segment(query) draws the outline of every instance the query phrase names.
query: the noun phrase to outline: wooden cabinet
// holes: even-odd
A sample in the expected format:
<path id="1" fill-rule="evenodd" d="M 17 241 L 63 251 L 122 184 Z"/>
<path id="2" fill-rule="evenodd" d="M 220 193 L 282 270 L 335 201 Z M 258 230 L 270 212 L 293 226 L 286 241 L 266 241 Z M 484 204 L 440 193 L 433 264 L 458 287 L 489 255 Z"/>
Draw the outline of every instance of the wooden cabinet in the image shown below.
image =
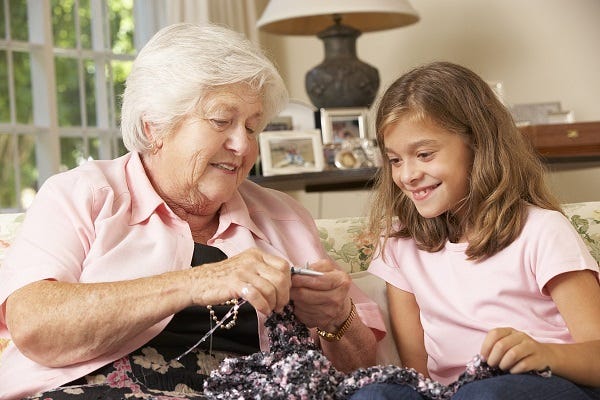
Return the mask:
<path id="1" fill-rule="evenodd" d="M 600 121 L 596 122 L 583 122 L 563 124 L 533 125 L 521 127 L 520 131 L 531 140 L 534 146 L 546 162 L 551 163 L 588 161 L 600 161 Z M 375 167 L 365 169 L 331 170 L 320 172 L 304 173 L 291 175 L 261 176 L 250 176 L 249 179 L 263 186 L 281 190 L 303 190 L 310 192 L 361 189 L 366 189 L 370 188 L 377 170 Z"/>
<path id="2" fill-rule="evenodd" d="M 566 162 L 594 160 L 600 160 L 600 122 L 579 122 L 575 123 L 538 125 L 532 125 L 519 128 L 532 142 L 534 146 L 543 158 L 549 162 Z"/>

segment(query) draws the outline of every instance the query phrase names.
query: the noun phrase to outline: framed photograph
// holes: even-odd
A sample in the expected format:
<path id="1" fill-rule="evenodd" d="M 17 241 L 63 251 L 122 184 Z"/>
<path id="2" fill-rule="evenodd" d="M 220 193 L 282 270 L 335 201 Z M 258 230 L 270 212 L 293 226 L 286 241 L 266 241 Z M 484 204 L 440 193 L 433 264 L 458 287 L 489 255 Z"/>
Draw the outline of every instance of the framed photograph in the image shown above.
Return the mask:
<path id="1" fill-rule="evenodd" d="M 360 138 L 364 139 L 368 138 L 367 133 L 367 122 L 368 108 L 336 108 L 326 109 L 322 108 L 320 111 L 321 117 L 321 124 L 322 140 L 323 144 L 335 143 L 342 143 L 349 139 Z"/>
<path id="2" fill-rule="evenodd" d="M 294 131 L 274 131 L 262 132 L 259 137 L 260 150 L 262 170 L 264 176 L 310 172 L 321 172 L 324 168 L 324 164 L 323 149 L 319 130 L 313 129 L 312 130 Z"/>
<path id="3" fill-rule="evenodd" d="M 263 131 L 278 131 L 287 130 L 285 131 L 293 130 L 293 121 L 291 116 L 283 116 L 279 115 L 271 120 L 265 127 Z"/>

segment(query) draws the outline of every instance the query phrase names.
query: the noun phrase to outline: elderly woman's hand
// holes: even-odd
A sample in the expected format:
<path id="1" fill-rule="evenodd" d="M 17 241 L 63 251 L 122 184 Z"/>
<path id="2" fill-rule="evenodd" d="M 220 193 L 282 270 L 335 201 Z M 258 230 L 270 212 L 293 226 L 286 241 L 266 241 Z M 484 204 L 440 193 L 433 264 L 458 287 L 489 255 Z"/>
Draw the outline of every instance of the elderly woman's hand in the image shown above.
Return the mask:
<path id="1" fill-rule="evenodd" d="M 333 262 L 329 260 L 320 260 L 310 266 L 311 269 L 324 272 L 322 276 L 293 275 L 292 280 L 292 286 L 289 297 L 294 301 L 295 313 L 299 320 L 309 327 L 317 327 L 329 331 L 336 331 L 347 318 L 351 308 L 348 292 L 351 284 L 351 279 L 346 273 L 336 268 Z"/>
<path id="2" fill-rule="evenodd" d="M 257 249 L 250 249 L 228 259 L 220 262 L 203 265 L 190 271 L 192 275 L 192 286 L 191 293 L 193 305 L 210 305 L 219 304 L 231 299 L 243 298 L 247 300 L 259 311 L 267 315 L 274 310 L 280 313 L 289 301 L 290 288 L 291 284 L 289 263 L 283 259 L 266 253 Z"/>

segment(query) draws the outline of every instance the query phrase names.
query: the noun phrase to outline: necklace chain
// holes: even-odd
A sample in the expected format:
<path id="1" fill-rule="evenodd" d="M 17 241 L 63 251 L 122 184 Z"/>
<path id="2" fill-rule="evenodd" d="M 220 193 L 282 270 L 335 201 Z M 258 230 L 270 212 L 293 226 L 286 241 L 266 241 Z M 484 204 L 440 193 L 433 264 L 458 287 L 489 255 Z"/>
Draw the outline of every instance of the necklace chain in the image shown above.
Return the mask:
<path id="1" fill-rule="evenodd" d="M 212 335 L 215 330 L 223 324 L 230 317 L 235 313 L 236 313 L 239 308 L 248 301 L 243 299 L 239 302 L 236 298 L 236 303 L 225 315 L 222 319 L 218 321 L 216 325 L 212 328 L 195 344 L 186 351 L 173 360 L 179 361 L 183 357 L 188 354 L 196 348 L 209 337 Z"/>
<path id="2" fill-rule="evenodd" d="M 232 299 L 225 302 L 224 305 L 228 306 L 233 305 L 232 319 L 225 324 L 220 325 L 220 329 L 229 329 L 233 328 L 236 324 L 238 315 L 238 299 Z M 218 322 L 219 320 L 214 311 L 211 305 L 207 305 L 206 307 L 209 311 L 210 316 L 213 321 Z"/>

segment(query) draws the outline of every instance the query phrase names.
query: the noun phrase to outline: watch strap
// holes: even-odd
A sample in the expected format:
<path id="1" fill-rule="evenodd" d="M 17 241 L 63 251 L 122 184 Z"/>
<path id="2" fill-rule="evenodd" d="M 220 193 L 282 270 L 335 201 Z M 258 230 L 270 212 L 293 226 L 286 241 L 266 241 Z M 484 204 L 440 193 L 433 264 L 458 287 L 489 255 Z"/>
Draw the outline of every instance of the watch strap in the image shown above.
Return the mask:
<path id="1" fill-rule="evenodd" d="M 321 329 L 317 327 L 316 329 L 319 336 L 327 341 L 333 342 L 334 341 L 339 341 L 343 336 L 350 326 L 355 317 L 357 313 L 355 304 L 353 302 L 352 298 L 350 298 L 351 305 L 351 309 L 349 315 L 340 327 L 336 332 L 329 332 Z"/>

